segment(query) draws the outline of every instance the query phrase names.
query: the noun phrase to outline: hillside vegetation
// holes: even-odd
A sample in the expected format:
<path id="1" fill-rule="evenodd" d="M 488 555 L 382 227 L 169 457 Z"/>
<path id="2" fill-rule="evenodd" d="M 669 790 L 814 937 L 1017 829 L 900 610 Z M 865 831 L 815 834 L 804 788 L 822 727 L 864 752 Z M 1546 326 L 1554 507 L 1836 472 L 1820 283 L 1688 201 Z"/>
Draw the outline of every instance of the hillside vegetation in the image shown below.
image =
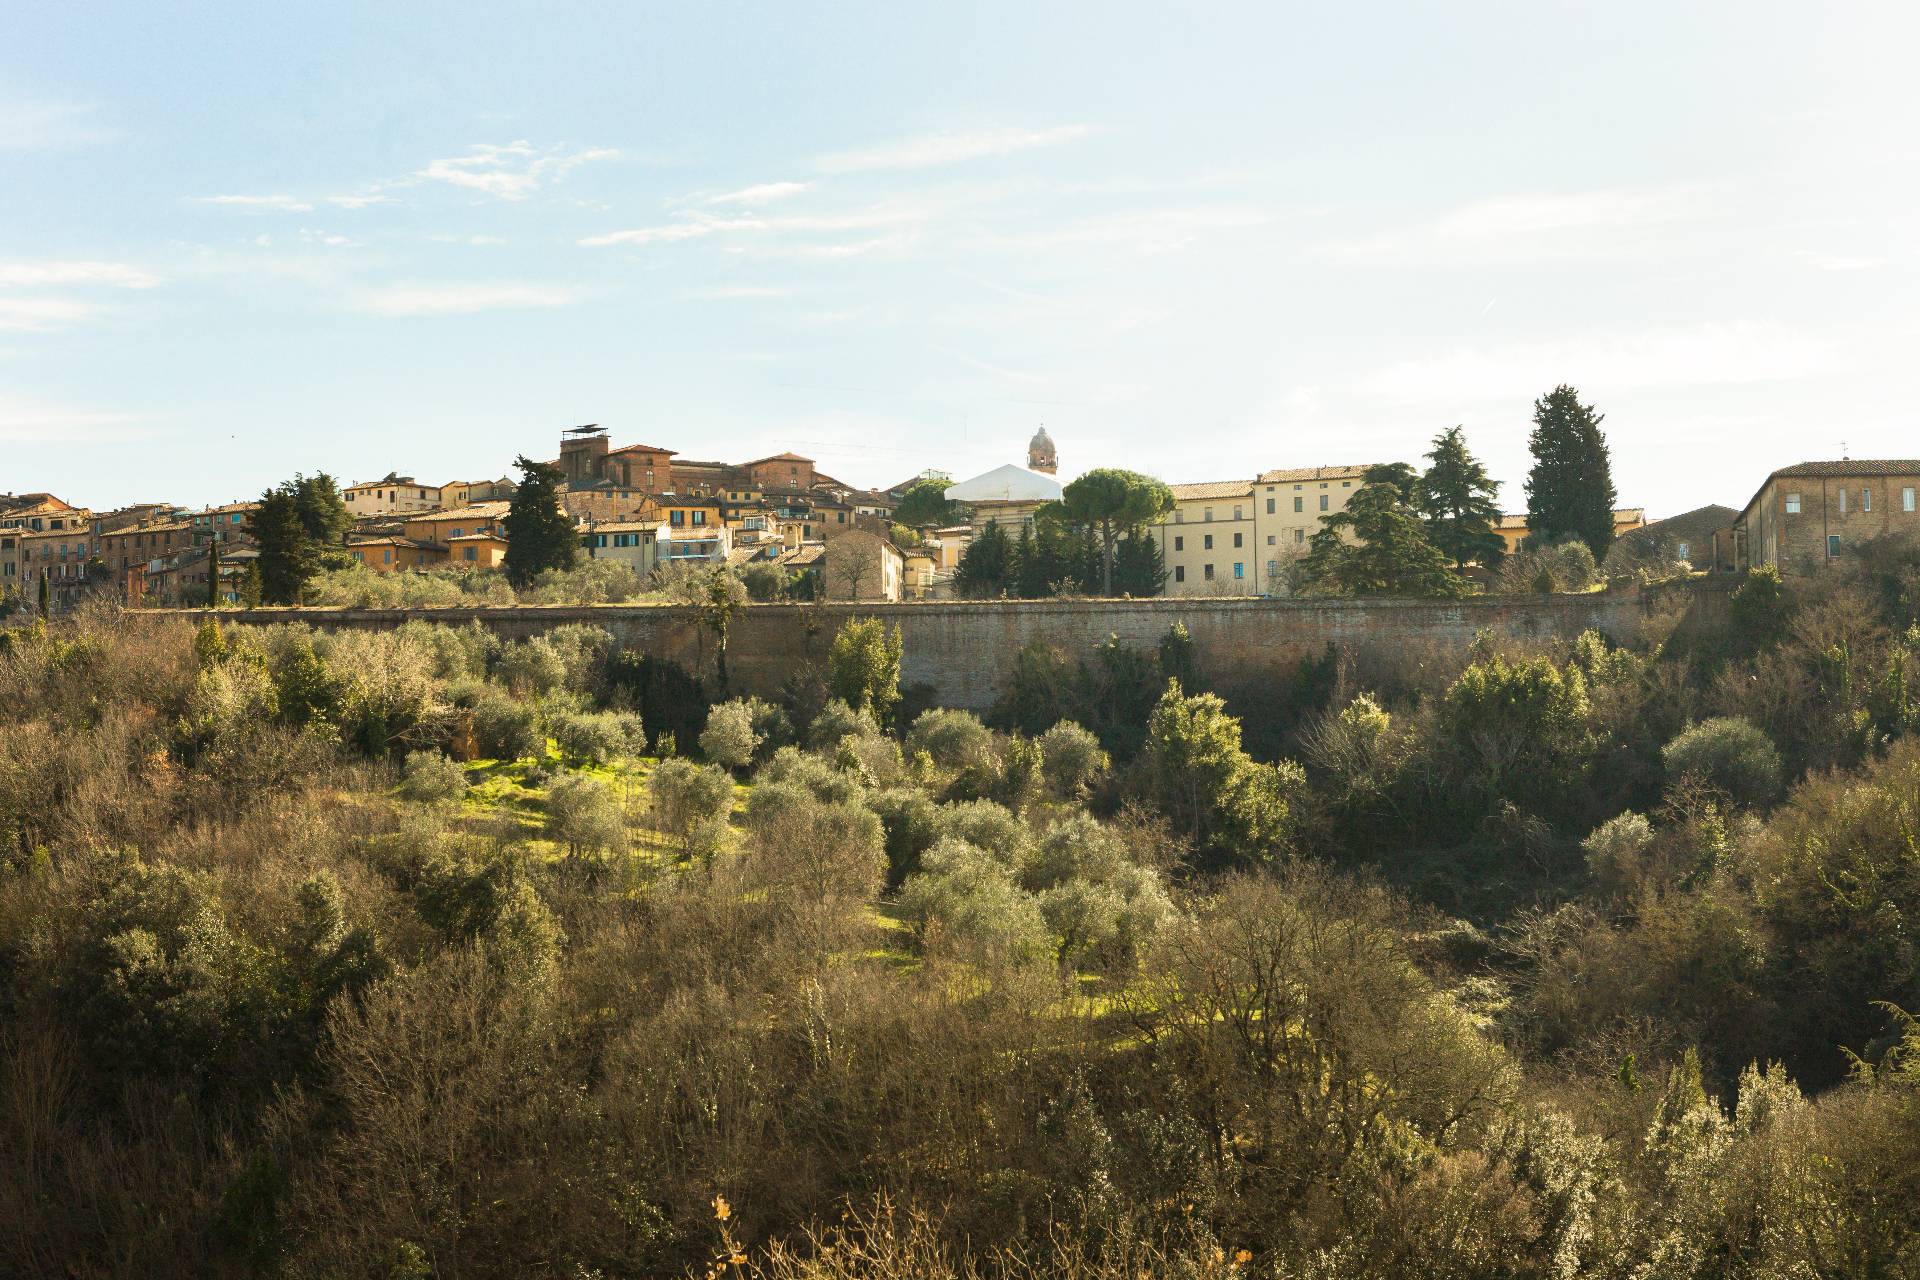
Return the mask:
<path id="1" fill-rule="evenodd" d="M 1721 635 L 1525 644 L 1489 635 L 1461 652 L 1330 652 L 1248 688 L 1210 690 L 1178 628 L 1155 649 L 1027 650 L 991 716 L 938 708 L 900 682 L 898 633 L 855 621 L 774 700 L 739 699 L 584 625 L 505 645 L 482 630 L 414 622 L 387 634 L 187 625 L 107 612 L 0 636 L 0 1272 L 23 1276 L 720 1277 L 1919 1277 L 1920 1268 L 1920 904 L 1920 553 L 1883 545 L 1831 583 L 1795 589 L 1753 574 Z"/>

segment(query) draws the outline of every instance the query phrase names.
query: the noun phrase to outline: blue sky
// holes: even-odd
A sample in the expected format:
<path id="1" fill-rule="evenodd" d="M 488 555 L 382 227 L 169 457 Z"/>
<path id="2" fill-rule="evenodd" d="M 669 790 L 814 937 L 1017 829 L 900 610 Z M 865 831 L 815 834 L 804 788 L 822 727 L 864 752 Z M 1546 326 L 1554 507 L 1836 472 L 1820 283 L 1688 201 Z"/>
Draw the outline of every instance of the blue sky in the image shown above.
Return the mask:
<path id="1" fill-rule="evenodd" d="M 0 491 L 45 488 L 97 508 L 146 498 L 198 503 L 251 494 L 298 469 L 368 480 L 393 469 L 435 481 L 501 474 L 518 451 L 551 457 L 560 428 L 585 421 L 698 458 L 744 459 L 793 447 L 847 481 L 878 486 L 931 466 L 964 476 L 1019 457 L 1039 422 L 1059 441 L 1064 471 L 1119 464 L 1190 482 L 1313 463 L 1416 458 L 1437 431 L 1459 422 L 1519 507 L 1532 397 L 1568 380 L 1606 412 L 1621 500 L 1665 515 L 1713 500 L 1740 505 L 1769 468 L 1806 457 L 1920 455 L 1912 382 L 1920 108 L 1907 60 L 1920 29 L 1912 4 L 1674 3 L 753 5 L 59 5 L 3 0 L 0 47 Z"/>

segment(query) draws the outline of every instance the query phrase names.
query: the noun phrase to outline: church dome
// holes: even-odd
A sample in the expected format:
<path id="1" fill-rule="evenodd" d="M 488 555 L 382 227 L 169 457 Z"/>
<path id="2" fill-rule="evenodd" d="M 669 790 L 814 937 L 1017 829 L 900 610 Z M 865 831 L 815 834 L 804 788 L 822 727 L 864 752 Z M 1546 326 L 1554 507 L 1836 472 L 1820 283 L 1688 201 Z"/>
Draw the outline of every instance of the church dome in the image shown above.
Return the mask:
<path id="1" fill-rule="evenodd" d="M 1057 471 L 1057 452 L 1054 444 L 1043 425 L 1035 434 L 1029 445 L 1028 466 L 1030 470 L 1051 474 Z"/>

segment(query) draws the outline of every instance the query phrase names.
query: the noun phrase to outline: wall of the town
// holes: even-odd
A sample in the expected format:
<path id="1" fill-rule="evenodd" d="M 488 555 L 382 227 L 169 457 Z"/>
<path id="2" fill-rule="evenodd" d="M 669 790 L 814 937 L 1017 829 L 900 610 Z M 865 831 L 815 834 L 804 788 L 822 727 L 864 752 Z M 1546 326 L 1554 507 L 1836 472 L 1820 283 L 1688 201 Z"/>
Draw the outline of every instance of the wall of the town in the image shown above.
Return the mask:
<path id="1" fill-rule="evenodd" d="M 1196 665 L 1209 680 L 1227 686 L 1271 677 L 1302 657 L 1323 653 L 1329 644 L 1349 648 L 1462 646 L 1483 629 L 1523 637 L 1570 637 L 1593 627 L 1621 643 L 1634 639 L 1651 611 L 1675 608 L 1675 601 L 1629 591 L 1604 594 L 1449 601 L 1222 599 L 1218 600 L 943 602 L 750 606 L 735 617 L 728 663 L 734 691 L 772 695 L 804 661 L 823 662 L 832 637 L 847 618 L 877 616 L 900 626 L 904 640 L 903 683 L 925 683 L 945 705 L 984 709 L 998 696 L 1020 648 L 1036 640 L 1074 652 L 1089 652 L 1112 635 L 1131 646 L 1155 646 L 1176 621 L 1192 635 Z M 320 627 L 393 628 L 414 617 L 461 626 L 475 620 L 507 639 L 531 637 L 561 624 L 583 622 L 606 627 L 625 645 L 668 658 L 704 675 L 713 671 L 713 638 L 685 606 L 610 605 L 406 610 L 350 609 L 264 609 L 220 611 L 223 623 L 307 622 Z M 171 615 L 198 618 L 198 611 L 181 610 Z"/>

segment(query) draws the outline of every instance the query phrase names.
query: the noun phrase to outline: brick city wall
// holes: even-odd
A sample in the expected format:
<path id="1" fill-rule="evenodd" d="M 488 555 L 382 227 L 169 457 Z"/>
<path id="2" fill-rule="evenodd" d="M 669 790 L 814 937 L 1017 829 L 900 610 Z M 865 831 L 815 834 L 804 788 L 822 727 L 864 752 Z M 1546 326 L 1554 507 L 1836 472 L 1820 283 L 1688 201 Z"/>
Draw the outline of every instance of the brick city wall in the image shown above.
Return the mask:
<path id="1" fill-rule="evenodd" d="M 823 661 L 836 629 L 848 618 L 877 616 L 900 627 L 904 641 L 902 684 L 926 683 L 943 705 L 983 709 L 997 698 L 1020 648 L 1040 640 L 1074 653 L 1087 653 L 1113 635 L 1129 646 L 1154 647 L 1176 621 L 1191 633 L 1197 668 L 1212 682 L 1225 686 L 1267 678 L 1332 644 L 1343 648 L 1464 646 L 1482 629 L 1527 638 L 1572 637 L 1592 627 L 1620 643 L 1633 641 L 1649 613 L 1676 607 L 1673 599 L 1630 590 L 1603 594 L 1434 601 L 1387 600 L 1170 599 L 1139 601 L 934 602 L 903 604 L 754 605 L 742 610 L 733 623 L 728 665 L 734 691 L 772 696 L 799 664 Z M 712 637 L 684 606 L 607 605 L 397 610 L 327 608 L 224 610 L 217 615 L 226 624 L 305 622 L 321 628 L 392 628 L 414 618 L 459 626 L 476 621 L 506 639 L 528 638 L 565 623 L 588 623 L 609 629 L 625 646 L 673 660 L 705 677 L 713 671 Z M 171 610 L 151 614 L 199 620 L 202 610 Z"/>

